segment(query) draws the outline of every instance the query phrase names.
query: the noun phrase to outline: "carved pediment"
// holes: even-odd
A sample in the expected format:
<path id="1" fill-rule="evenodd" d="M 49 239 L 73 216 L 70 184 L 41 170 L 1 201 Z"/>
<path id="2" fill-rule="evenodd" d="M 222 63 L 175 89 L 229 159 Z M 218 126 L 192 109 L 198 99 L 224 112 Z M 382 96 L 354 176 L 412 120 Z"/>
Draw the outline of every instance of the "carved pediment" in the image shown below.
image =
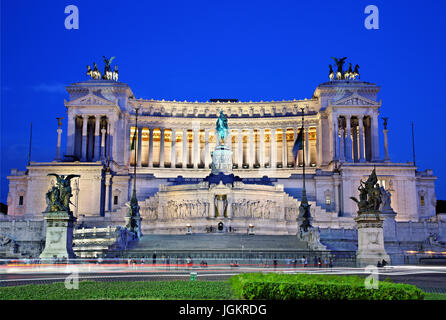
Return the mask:
<path id="1" fill-rule="evenodd" d="M 375 106 L 380 104 L 381 103 L 364 97 L 359 95 L 356 93 L 353 94 L 347 97 L 332 102 L 330 105 L 335 106 Z"/>
<path id="2" fill-rule="evenodd" d="M 93 106 L 97 105 L 102 106 L 116 106 L 116 103 L 98 96 L 92 93 L 90 93 L 86 95 L 71 101 L 65 102 L 66 107 L 67 106 Z"/>

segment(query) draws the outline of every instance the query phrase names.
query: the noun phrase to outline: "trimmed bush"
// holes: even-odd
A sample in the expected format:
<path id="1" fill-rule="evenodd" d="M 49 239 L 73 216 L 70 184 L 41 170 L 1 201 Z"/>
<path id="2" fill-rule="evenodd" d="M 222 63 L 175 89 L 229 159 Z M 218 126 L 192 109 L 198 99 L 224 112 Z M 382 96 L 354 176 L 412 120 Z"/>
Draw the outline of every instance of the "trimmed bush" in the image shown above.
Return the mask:
<path id="1" fill-rule="evenodd" d="M 233 276 L 230 280 L 232 287 L 237 298 L 250 300 L 257 299 L 282 300 L 422 300 L 424 297 L 424 292 L 415 286 L 404 284 L 399 284 L 388 282 L 379 282 L 378 289 L 366 289 L 364 282 L 365 278 L 356 276 L 318 275 L 304 274 L 250 273 Z"/>

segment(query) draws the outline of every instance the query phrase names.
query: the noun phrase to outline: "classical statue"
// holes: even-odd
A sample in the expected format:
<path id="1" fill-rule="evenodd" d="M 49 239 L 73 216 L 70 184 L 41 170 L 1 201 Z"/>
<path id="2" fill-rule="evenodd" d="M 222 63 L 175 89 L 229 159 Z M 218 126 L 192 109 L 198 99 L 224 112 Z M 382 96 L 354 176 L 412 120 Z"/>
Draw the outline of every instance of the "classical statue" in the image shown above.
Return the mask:
<path id="1" fill-rule="evenodd" d="M 214 201 L 217 208 L 216 217 L 224 217 L 225 215 L 227 204 L 227 200 L 225 196 L 223 195 L 216 195 Z"/>
<path id="2" fill-rule="evenodd" d="M 384 130 L 387 130 L 388 118 L 389 117 L 382 117 L 383 121 L 383 124 Z"/>
<path id="3" fill-rule="evenodd" d="M 349 80 L 347 79 L 352 79 L 353 72 L 352 68 L 352 64 L 350 63 L 349 62 L 349 66 L 348 70 L 344 73 L 344 79 Z"/>
<path id="4" fill-rule="evenodd" d="M 393 212 L 393 210 L 391 207 L 391 194 L 389 191 L 384 189 L 384 187 L 380 186 L 379 189 L 380 189 L 381 201 L 382 199 L 380 211 L 384 213 L 387 212 Z"/>
<path id="5" fill-rule="evenodd" d="M 344 64 L 347 57 L 344 57 L 339 59 L 332 57 L 333 61 L 334 60 L 337 67 L 336 79 L 338 80 L 342 80 L 344 79 L 343 64 Z"/>
<path id="6" fill-rule="evenodd" d="M 9 237 L 5 235 L 4 234 L 1 238 L 0 236 L 0 246 L 5 246 L 11 243 L 13 240 Z"/>
<path id="7" fill-rule="evenodd" d="M 380 187 L 377 182 L 378 180 L 376 174 L 376 170 L 374 169 L 369 177 L 366 182 L 360 181 L 360 185 L 358 188 L 360 195 L 359 200 L 354 197 L 349 197 L 358 204 L 358 215 L 367 211 L 379 211 L 382 201 L 382 195 Z"/>
<path id="8" fill-rule="evenodd" d="M 219 118 L 217 120 L 216 125 L 216 129 L 217 135 L 219 139 L 219 144 L 224 144 L 226 136 L 228 136 L 228 131 L 229 133 L 228 126 L 228 121 L 222 110 L 221 109 Z"/>
<path id="9" fill-rule="evenodd" d="M 114 69 L 113 74 L 112 76 L 114 81 L 118 81 L 118 75 L 119 77 L 118 68 L 116 64 L 115 67 L 115 71 Z"/>
<path id="10" fill-rule="evenodd" d="M 354 69 L 353 72 L 353 79 L 354 81 L 357 76 L 359 80 L 360 79 L 359 66 L 360 65 L 356 64 Z"/>
<path id="11" fill-rule="evenodd" d="M 91 75 L 93 79 L 97 80 L 101 78 L 101 74 L 98 68 L 96 63 L 94 63 L 94 68 Z"/>
<path id="12" fill-rule="evenodd" d="M 65 118 L 61 117 L 56 117 L 56 118 L 58 121 L 58 128 L 60 129 L 62 126 L 62 120 Z"/>
<path id="13" fill-rule="evenodd" d="M 69 175 L 67 176 L 51 173 L 47 176 L 56 176 L 56 185 L 51 188 L 46 194 L 46 199 L 48 207 L 46 211 L 49 212 L 64 211 L 70 213 L 69 205 L 71 204 L 70 199 L 72 195 L 71 190 L 72 192 L 71 183 L 71 179 L 75 177 L 81 177 L 78 175 Z"/>
<path id="14" fill-rule="evenodd" d="M 332 66 L 330 63 L 329 68 L 329 77 L 330 81 L 333 81 L 335 76 L 334 72 L 332 68 Z"/>
<path id="15" fill-rule="evenodd" d="M 112 77 L 111 63 L 115 57 L 110 57 L 112 58 L 108 59 L 104 56 L 103 55 L 104 64 L 105 62 L 104 73 L 102 79 L 107 80 L 112 80 L 113 75 Z"/>

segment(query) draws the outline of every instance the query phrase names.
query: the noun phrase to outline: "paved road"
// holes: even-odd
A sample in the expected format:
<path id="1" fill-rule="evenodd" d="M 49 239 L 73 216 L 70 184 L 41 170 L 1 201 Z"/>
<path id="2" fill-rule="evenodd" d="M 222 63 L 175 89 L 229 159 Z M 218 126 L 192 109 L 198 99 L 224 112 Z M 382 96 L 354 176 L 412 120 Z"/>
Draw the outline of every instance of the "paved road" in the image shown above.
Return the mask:
<path id="1" fill-rule="evenodd" d="M 195 267 L 191 268 L 161 267 L 155 267 L 147 265 L 137 265 L 133 266 L 121 265 L 73 265 L 19 266 L 0 266 L 0 286 L 13 286 L 29 284 L 41 284 L 65 281 L 68 275 L 75 273 L 79 274 L 79 280 L 110 281 L 134 281 L 177 280 L 190 280 L 190 272 L 196 272 L 198 280 L 214 281 L 227 279 L 237 273 L 264 271 L 271 272 L 329 274 L 353 274 L 365 276 L 370 275 L 370 271 L 358 268 L 335 268 L 331 269 L 319 268 L 266 268 L 255 266 L 238 267 L 220 266 L 211 266 L 207 268 Z M 441 267 L 397 266 L 377 269 L 380 280 L 388 278 L 395 282 L 413 284 L 428 292 L 446 293 L 446 267 Z"/>

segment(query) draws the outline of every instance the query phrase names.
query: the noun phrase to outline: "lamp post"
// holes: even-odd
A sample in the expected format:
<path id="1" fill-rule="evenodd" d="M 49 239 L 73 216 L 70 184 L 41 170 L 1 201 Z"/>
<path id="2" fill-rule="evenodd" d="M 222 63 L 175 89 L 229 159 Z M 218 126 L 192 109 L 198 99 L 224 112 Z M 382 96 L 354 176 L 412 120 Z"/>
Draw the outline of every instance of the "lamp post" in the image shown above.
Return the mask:
<path id="1" fill-rule="evenodd" d="M 301 203 L 299 207 L 299 213 L 298 220 L 299 228 L 305 232 L 311 227 L 311 221 L 310 206 L 311 206 L 308 202 L 306 194 L 305 177 L 305 144 L 302 149 L 303 155 L 303 182 L 302 195 L 302 199 Z M 304 128 L 304 108 L 301 108 L 302 112 L 302 125 L 301 129 L 303 138 L 305 133 Z M 304 143 L 304 139 L 302 138 L 302 142 Z"/>
<path id="2" fill-rule="evenodd" d="M 136 195 L 136 150 L 137 148 L 135 144 L 136 140 L 134 135 L 132 144 L 135 151 L 134 172 L 134 180 L 132 196 L 130 203 L 129 209 L 126 218 L 126 226 L 128 230 L 135 233 L 136 238 L 141 238 L 141 220 L 139 212 L 139 207 Z M 135 108 L 136 117 L 135 122 L 136 129 L 135 134 L 136 135 L 138 131 L 137 121 L 138 119 L 138 114 L 139 108 Z"/>

